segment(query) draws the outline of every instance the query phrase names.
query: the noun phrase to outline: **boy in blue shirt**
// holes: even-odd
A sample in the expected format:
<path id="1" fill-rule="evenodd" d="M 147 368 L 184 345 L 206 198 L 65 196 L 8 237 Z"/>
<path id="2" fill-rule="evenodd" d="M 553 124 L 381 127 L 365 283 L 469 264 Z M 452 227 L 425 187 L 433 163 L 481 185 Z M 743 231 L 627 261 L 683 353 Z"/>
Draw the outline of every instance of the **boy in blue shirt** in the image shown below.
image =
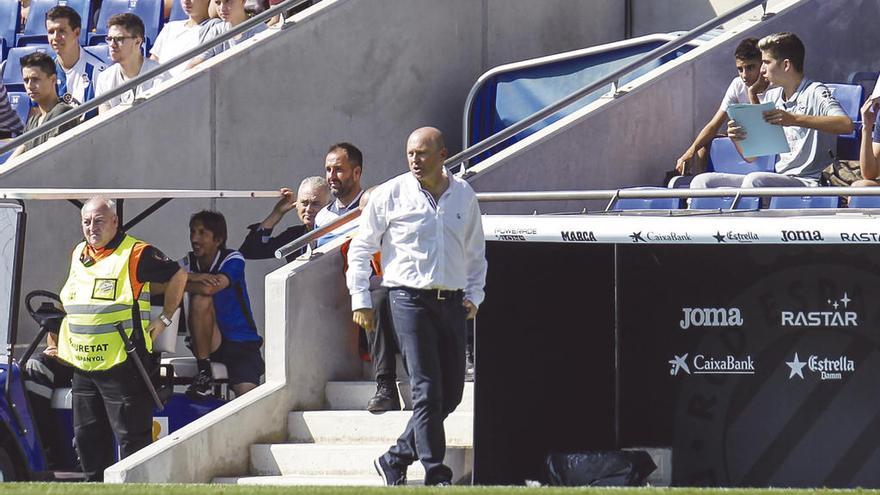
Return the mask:
<path id="1" fill-rule="evenodd" d="M 213 386 L 211 361 L 220 362 L 227 366 L 229 384 L 237 397 L 255 388 L 259 383 L 265 367 L 261 354 L 262 338 L 258 333 L 253 317 L 245 280 L 244 257 L 237 251 L 226 248 L 227 230 L 225 218 L 218 212 L 205 210 L 194 214 L 190 220 L 190 238 L 192 249 L 179 263 L 188 273 L 186 290 L 189 295 L 189 324 L 193 353 L 197 359 L 198 373 L 187 390 L 187 395 L 196 399 L 210 396 Z"/>

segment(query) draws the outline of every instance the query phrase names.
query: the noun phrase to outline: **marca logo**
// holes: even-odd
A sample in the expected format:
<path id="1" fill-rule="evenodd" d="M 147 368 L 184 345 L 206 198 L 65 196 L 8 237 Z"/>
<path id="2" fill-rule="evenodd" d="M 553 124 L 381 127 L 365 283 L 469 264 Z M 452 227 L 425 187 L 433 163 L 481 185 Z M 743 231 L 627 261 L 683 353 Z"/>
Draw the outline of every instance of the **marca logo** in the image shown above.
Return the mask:
<path id="1" fill-rule="evenodd" d="M 828 299 L 827 303 L 832 307 L 834 311 L 815 311 L 807 312 L 781 311 L 781 326 L 804 327 L 843 327 L 858 326 L 858 314 L 853 311 L 844 311 L 848 306 L 848 304 L 851 300 L 845 291 L 843 297 L 837 300 Z M 842 302 L 843 310 L 839 310 Z"/>
<path id="2" fill-rule="evenodd" d="M 742 326 L 743 322 L 740 309 L 738 308 L 682 308 L 683 316 L 679 323 L 682 329 L 687 329 L 691 327 L 719 327 Z"/>
<path id="3" fill-rule="evenodd" d="M 738 358 L 732 355 L 728 355 L 720 357 L 713 357 L 700 354 L 695 355 L 689 365 L 687 360 L 688 356 L 687 353 L 681 356 L 675 355 L 672 360 L 667 361 L 671 366 L 669 375 L 676 376 L 681 372 L 688 374 L 755 374 L 755 366 L 752 356 L 748 355 L 744 358 Z"/>
<path id="4" fill-rule="evenodd" d="M 840 356 L 836 358 L 819 357 L 815 355 L 810 355 L 806 362 L 800 361 L 796 352 L 793 360 L 785 363 L 790 369 L 789 380 L 797 376 L 803 380 L 805 378 L 803 372 L 804 367 L 814 374 L 818 374 L 821 380 L 841 380 L 844 373 L 852 373 L 855 369 L 855 365 L 854 361 L 846 356 Z"/>
<path id="5" fill-rule="evenodd" d="M 716 235 L 711 236 L 715 238 L 718 243 L 723 243 L 730 241 L 740 243 L 750 243 L 760 240 L 758 235 L 752 232 L 739 232 L 729 231 L 724 235 L 720 231 L 716 231 Z"/>
<path id="6" fill-rule="evenodd" d="M 861 232 L 857 233 L 840 233 L 840 237 L 841 241 L 845 242 L 858 243 L 875 243 L 880 242 L 880 233 L 874 232 Z"/>
<path id="7" fill-rule="evenodd" d="M 824 239 L 818 230 L 811 231 L 803 230 L 799 231 L 789 230 L 783 230 L 781 240 L 783 242 L 809 242 L 824 241 Z"/>
<path id="8" fill-rule="evenodd" d="M 596 238 L 593 231 L 562 231 L 561 236 L 563 241 L 580 242 L 597 242 Z"/>

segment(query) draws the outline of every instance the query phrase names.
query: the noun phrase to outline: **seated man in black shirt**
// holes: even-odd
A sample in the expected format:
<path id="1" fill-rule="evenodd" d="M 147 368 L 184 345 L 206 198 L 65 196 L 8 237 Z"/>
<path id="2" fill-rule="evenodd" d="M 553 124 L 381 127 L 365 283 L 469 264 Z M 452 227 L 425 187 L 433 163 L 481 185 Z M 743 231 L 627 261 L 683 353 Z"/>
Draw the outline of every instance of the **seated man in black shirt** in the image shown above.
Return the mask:
<path id="1" fill-rule="evenodd" d="M 330 201 L 330 190 L 327 182 L 323 177 L 315 176 L 304 179 L 301 183 L 296 195 L 289 188 L 282 188 L 281 192 L 283 196 L 274 207 L 270 214 L 259 224 L 253 224 L 248 227 L 250 231 L 244 241 L 239 250 L 246 259 L 272 259 L 276 250 L 303 235 L 314 227 L 314 223 L 318 212 Z M 302 224 L 290 227 L 272 238 L 272 230 L 289 211 L 295 207 Z M 293 253 L 287 257 L 288 263 L 305 252 L 305 248 L 297 252 Z"/>

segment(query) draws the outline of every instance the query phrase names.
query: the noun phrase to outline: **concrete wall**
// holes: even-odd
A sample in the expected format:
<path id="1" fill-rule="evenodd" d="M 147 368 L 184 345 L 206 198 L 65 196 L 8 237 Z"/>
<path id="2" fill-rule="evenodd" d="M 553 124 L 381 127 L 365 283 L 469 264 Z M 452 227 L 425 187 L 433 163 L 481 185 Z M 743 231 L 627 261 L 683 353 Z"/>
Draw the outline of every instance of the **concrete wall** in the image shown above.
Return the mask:
<path id="1" fill-rule="evenodd" d="M 452 150 L 459 148 L 462 105 L 472 84 L 485 69 L 502 63 L 606 42 L 623 37 L 622 3 L 593 0 L 324 0 L 295 18 L 284 31 L 273 31 L 255 45 L 218 57 L 138 106 L 95 119 L 0 170 L 0 187 L 196 188 L 270 189 L 297 184 L 304 176 L 322 174 L 326 146 L 341 139 L 356 143 L 365 152 L 365 183 L 369 186 L 405 170 L 403 147 L 409 130 L 431 123 L 445 130 Z M 31 215 L 23 291 L 39 288 L 58 290 L 66 275 L 69 251 L 80 238 L 77 211 L 65 203 L 43 204 L 28 202 Z M 213 203 L 175 201 L 131 232 L 158 246 L 175 259 L 188 249 L 187 218 L 194 211 Z M 238 246 L 250 223 L 260 221 L 270 210 L 273 200 L 213 202 L 228 217 L 231 246 Z M 279 264 L 271 260 L 249 263 L 248 280 L 258 323 L 263 320 L 262 296 L 263 276 Z M 25 315 L 22 321 L 24 339 L 35 333 L 35 327 Z M 125 208 L 133 215 L 145 202 Z"/>
<path id="2" fill-rule="evenodd" d="M 687 31 L 731 9 L 743 4 L 745 0 L 632 0 L 632 21 L 633 37 L 658 32 Z M 725 25 L 729 27 L 745 20 L 759 18 L 763 11 L 759 8 L 741 16 Z M 775 12 L 789 0 L 767 0 L 767 12 Z"/>
<path id="3" fill-rule="evenodd" d="M 351 310 L 342 270 L 342 260 L 337 243 L 321 248 L 324 253 L 313 262 L 295 261 L 266 276 L 266 305 L 274 310 L 267 313 L 265 345 L 266 381 L 254 390 L 193 422 L 105 470 L 105 481 L 111 483 L 181 482 L 198 483 L 210 482 L 214 477 L 244 475 L 248 469 L 248 449 L 252 443 L 283 442 L 287 437 L 287 413 L 292 410 L 312 410 L 322 408 L 325 402 L 324 385 L 329 380 L 349 380 L 361 378 L 362 366 L 357 350 L 357 334 L 351 321 Z"/>
<path id="4" fill-rule="evenodd" d="M 765 22 L 750 21 L 719 38 L 716 46 L 704 47 L 634 82 L 625 96 L 614 100 L 601 100 L 516 144 L 497 156 L 480 164 L 483 169 L 471 182 L 478 191 L 606 189 L 640 185 L 661 185 L 665 172 L 672 169 L 677 158 L 714 113 L 730 80 L 734 75 L 732 53 L 742 36 L 760 36 L 779 31 L 792 31 L 801 35 L 806 46 L 806 73 L 816 79 L 830 82 L 843 80 L 854 70 L 873 70 L 880 55 L 880 46 L 870 37 L 851 34 L 869 31 L 874 20 L 880 16 L 880 3 L 876 0 L 802 0 L 791 4 L 776 16 Z M 578 211 L 585 205 L 580 203 L 540 204 L 486 204 L 484 212 L 530 213 L 534 210 Z"/>

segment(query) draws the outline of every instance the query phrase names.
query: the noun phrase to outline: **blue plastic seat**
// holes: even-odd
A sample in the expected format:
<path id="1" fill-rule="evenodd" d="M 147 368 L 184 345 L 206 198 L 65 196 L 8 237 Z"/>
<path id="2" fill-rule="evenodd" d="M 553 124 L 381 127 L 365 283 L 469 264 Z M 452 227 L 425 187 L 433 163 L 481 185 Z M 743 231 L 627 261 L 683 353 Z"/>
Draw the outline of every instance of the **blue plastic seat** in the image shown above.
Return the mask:
<path id="1" fill-rule="evenodd" d="M 634 210 L 669 210 L 681 208 L 681 198 L 621 198 L 613 206 L 613 211 Z M 666 188 L 654 187 L 637 187 L 633 188 L 629 188 L 629 190 L 666 190 Z"/>
<path id="2" fill-rule="evenodd" d="M 168 21 L 186 20 L 188 17 L 182 6 L 181 0 L 174 0 L 171 11 Z"/>
<path id="3" fill-rule="evenodd" d="M 862 126 L 860 111 L 863 95 L 863 86 L 856 84 L 827 84 L 826 86 L 831 90 L 832 94 L 855 125 L 854 130 L 850 133 L 839 135 L 837 141 L 837 155 L 838 159 L 855 160 L 859 159 L 860 138 L 861 124 Z"/>
<path id="4" fill-rule="evenodd" d="M 8 99 L 13 110 L 15 110 L 24 125 L 26 123 L 31 108 L 30 101 L 31 101 L 27 94 L 23 92 L 7 92 Z"/>
<path id="5" fill-rule="evenodd" d="M 69 6 L 78 12 L 84 25 L 81 31 L 79 42 L 83 46 L 87 40 L 87 25 L 88 21 L 91 17 L 90 0 L 32 0 L 28 16 L 23 33 L 17 37 L 16 46 L 25 46 L 35 44 L 46 44 L 48 41 L 45 23 L 45 17 L 48 10 L 57 5 L 64 5 Z"/>
<path id="6" fill-rule="evenodd" d="M 0 0 L 0 51 L 2 51 L 2 58 L 5 60 L 9 49 L 16 44 L 16 36 L 20 27 L 20 2 L 16 0 Z"/>
<path id="7" fill-rule="evenodd" d="M 732 140 L 726 137 L 722 137 L 713 139 L 711 144 L 708 171 L 744 175 L 755 171 L 775 172 L 775 162 L 776 158 L 775 155 L 770 155 L 756 158 L 753 162 L 749 163 L 738 152 L 735 145 Z"/>
<path id="8" fill-rule="evenodd" d="M 132 13 L 138 16 L 144 24 L 145 30 L 145 46 L 148 53 L 159 32 L 163 25 L 163 0 L 103 0 L 102 6 L 94 33 L 89 33 L 88 44 L 93 45 L 105 43 L 108 29 L 107 22 L 111 16 L 122 13 Z"/>
<path id="9" fill-rule="evenodd" d="M 848 206 L 851 208 L 880 208 L 880 196 L 851 196 L 849 200 Z"/>
<path id="10" fill-rule="evenodd" d="M 837 196 L 785 196 L 783 197 L 772 197 L 770 203 L 770 209 L 809 209 L 838 208 L 840 205 L 840 198 Z"/>
<path id="11" fill-rule="evenodd" d="M 21 47 L 10 48 L 3 72 L 2 80 L 8 91 L 17 92 L 24 92 L 24 86 L 21 71 L 20 58 L 31 53 L 38 51 L 53 55 L 49 45 L 33 45 Z"/>
<path id="12" fill-rule="evenodd" d="M 691 199 L 688 209 L 695 210 L 710 210 L 714 209 L 729 210 L 734 200 L 734 195 L 727 197 L 700 197 Z M 738 210 L 757 210 L 760 206 L 760 198 L 756 197 L 741 197 L 735 209 Z"/>

